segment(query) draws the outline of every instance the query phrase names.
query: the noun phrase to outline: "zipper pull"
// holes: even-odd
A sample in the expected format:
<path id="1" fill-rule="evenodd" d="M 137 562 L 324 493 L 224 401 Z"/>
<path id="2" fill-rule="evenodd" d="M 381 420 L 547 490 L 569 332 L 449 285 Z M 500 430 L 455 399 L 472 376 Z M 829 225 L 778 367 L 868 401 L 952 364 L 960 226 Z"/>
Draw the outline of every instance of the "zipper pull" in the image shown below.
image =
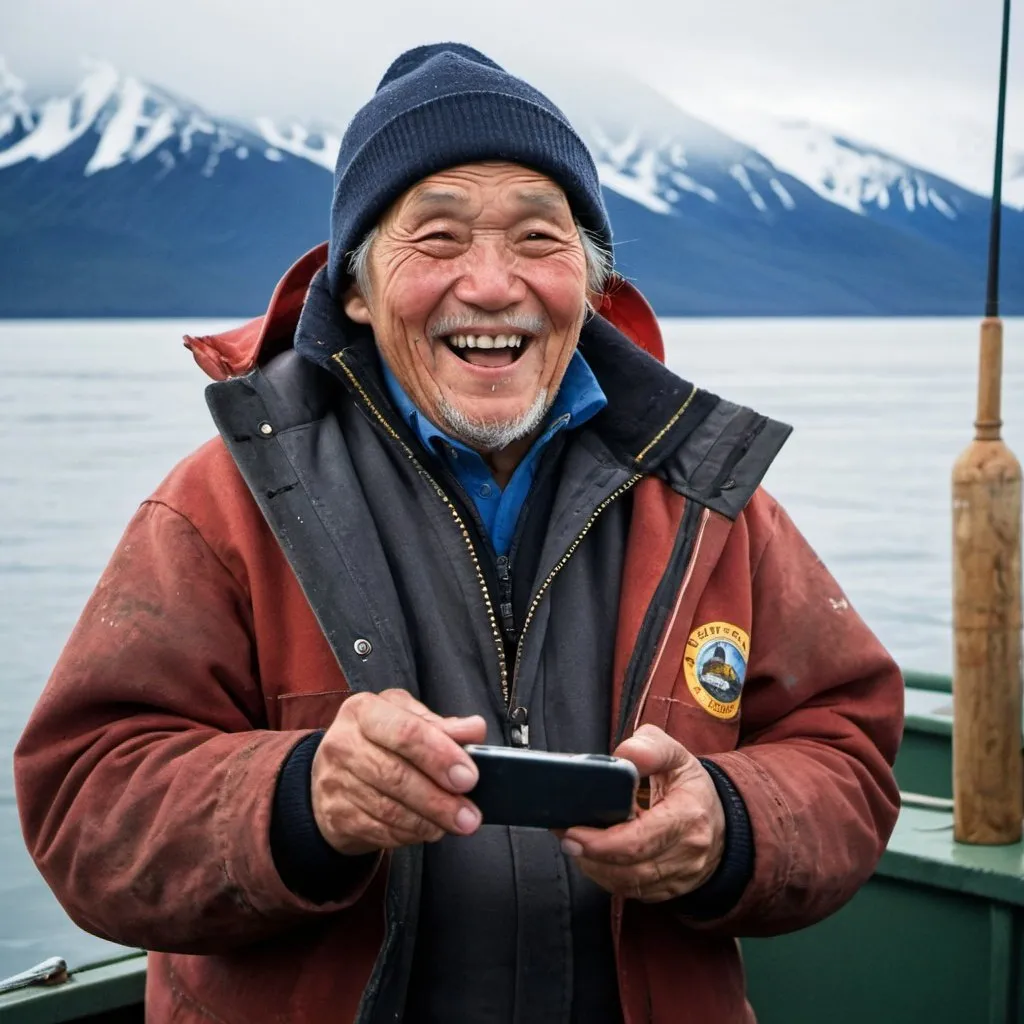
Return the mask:
<path id="1" fill-rule="evenodd" d="M 511 746 L 520 748 L 529 748 L 529 742 L 528 712 L 525 707 L 519 706 L 509 711 Z"/>
<path id="2" fill-rule="evenodd" d="M 509 557 L 503 555 L 498 557 L 496 564 L 499 582 L 500 593 L 499 607 L 502 623 L 502 628 L 508 643 L 515 643 L 517 637 L 512 600 L 512 580 Z"/>

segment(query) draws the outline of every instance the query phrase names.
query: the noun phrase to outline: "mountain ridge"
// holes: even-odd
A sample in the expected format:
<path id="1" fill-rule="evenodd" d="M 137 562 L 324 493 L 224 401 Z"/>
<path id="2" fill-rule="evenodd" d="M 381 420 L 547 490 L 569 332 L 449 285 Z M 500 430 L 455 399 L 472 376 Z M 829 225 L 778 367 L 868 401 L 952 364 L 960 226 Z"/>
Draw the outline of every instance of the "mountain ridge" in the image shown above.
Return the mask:
<path id="1" fill-rule="evenodd" d="M 24 85 L 0 57 L 0 211 L 0 316 L 234 315 L 260 312 L 280 272 L 327 233 L 332 167 L 341 133 L 334 126 L 259 118 L 251 122 L 212 115 L 190 100 L 94 61 L 74 91 L 31 104 Z M 975 312 L 982 304 L 988 199 L 880 150 L 807 125 L 767 129 L 758 147 L 690 114 L 643 84 L 603 76 L 577 95 L 556 96 L 594 152 L 615 231 L 617 266 L 644 290 L 661 315 L 915 315 Z M 1024 309 L 1024 213 L 1007 207 L 1003 226 L 1006 312 Z"/>

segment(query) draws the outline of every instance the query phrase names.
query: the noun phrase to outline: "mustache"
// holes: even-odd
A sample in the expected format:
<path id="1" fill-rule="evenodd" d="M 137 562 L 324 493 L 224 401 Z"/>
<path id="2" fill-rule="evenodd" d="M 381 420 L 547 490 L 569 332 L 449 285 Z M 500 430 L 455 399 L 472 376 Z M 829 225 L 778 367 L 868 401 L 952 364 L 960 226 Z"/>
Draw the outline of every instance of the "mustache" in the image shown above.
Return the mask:
<path id="1" fill-rule="evenodd" d="M 428 332 L 430 337 L 434 339 L 445 337 L 454 334 L 465 334 L 482 331 L 494 331 L 498 333 L 510 333 L 536 335 L 543 333 L 549 327 L 545 317 L 535 315 L 509 312 L 495 316 L 474 313 L 455 315 L 441 318 L 431 326 Z"/>

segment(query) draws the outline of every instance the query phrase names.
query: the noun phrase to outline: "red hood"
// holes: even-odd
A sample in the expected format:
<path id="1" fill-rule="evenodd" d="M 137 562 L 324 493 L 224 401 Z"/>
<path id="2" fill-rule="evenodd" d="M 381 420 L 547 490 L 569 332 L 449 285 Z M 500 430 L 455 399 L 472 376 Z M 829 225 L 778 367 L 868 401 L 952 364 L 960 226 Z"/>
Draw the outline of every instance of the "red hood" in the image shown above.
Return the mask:
<path id="1" fill-rule="evenodd" d="M 266 313 L 238 327 L 216 335 L 202 336 L 186 336 L 184 340 L 200 367 L 215 381 L 245 374 L 291 345 L 309 285 L 317 271 L 326 264 L 328 243 L 323 243 L 300 258 L 287 272 L 276 287 Z M 616 276 L 612 280 L 598 307 L 598 312 L 638 345 L 659 360 L 664 361 L 663 342 L 655 314 L 641 293 L 627 281 Z"/>

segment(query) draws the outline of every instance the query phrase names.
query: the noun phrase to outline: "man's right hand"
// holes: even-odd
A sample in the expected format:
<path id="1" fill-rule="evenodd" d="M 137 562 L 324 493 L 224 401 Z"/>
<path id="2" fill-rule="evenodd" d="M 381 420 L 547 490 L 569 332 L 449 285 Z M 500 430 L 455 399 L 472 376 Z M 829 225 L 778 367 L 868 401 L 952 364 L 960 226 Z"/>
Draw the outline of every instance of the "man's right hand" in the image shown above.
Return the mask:
<path id="1" fill-rule="evenodd" d="M 392 689 L 379 694 L 359 693 L 347 698 L 321 742 L 312 765 L 312 801 L 315 820 L 326 841 L 341 853 L 353 855 L 440 839 L 445 834 L 467 835 L 476 831 L 482 819 L 472 802 L 460 796 L 476 786 L 478 771 L 461 744 L 485 742 L 486 726 L 481 716 L 442 719 L 402 689 Z"/>

